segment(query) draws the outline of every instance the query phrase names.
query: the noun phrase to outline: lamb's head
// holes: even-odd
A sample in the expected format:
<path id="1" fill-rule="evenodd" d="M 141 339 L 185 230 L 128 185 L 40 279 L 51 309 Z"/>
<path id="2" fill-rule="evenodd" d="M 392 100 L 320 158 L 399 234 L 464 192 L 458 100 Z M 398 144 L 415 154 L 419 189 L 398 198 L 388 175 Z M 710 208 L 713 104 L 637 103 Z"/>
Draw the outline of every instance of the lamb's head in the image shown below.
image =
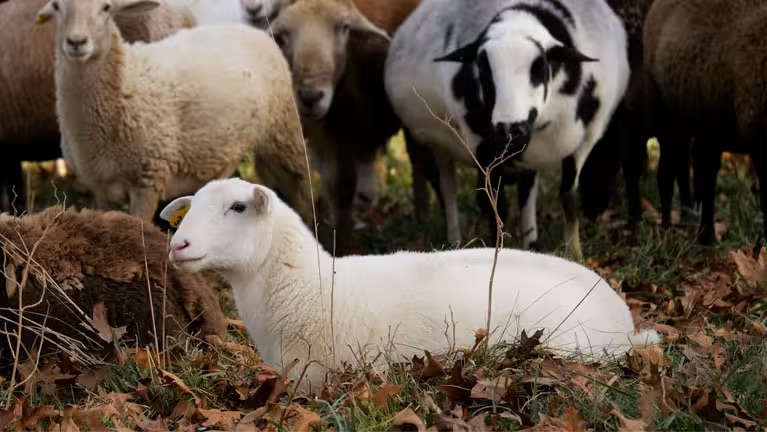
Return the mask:
<path id="1" fill-rule="evenodd" d="M 161 211 L 160 216 L 178 228 L 171 240 L 169 256 L 170 261 L 180 268 L 192 271 L 198 271 L 208 269 L 224 272 L 237 272 L 241 269 L 257 270 L 267 257 L 272 243 L 273 231 L 273 211 L 281 203 L 275 192 L 268 188 L 235 178 L 210 181 L 193 196 L 180 197 L 171 202 Z"/>
<path id="2" fill-rule="evenodd" d="M 560 70 L 569 70 L 580 63 L 595 60 L 556 39 L 539 23 L 528 15 L 518 13 L 516 19 L 497 19 L 473 41 L 434 60 L 438 62 L 460 63 L 460 67 L 453 83 L 454 95 L 458 100 L 463 99 L 469 114 L 474 116 L 469 125 L 473 132 L 496 149 L 510 146 L 509 150 L 514 151 L 524 149 L 535 129 L 545 127 L 544 120 L 536 122 L 549 105 L 557 103 L 557 90 L 552 88 Z"/>
<path id="3" fill-rule="evenodd" d="M 388 36 L 385 31 L 372 24 L 357 8 L 351 0 L 300 0 L 282 9 L 272 26 L 274 36 L 290 65 L 299 107 L 304 115 L 319 118 L 323 117 L 331 106 L 336 86 L 344 74 L 347 63 L 348 45 L 356 39 L 365 40 L 376 38 L 383 41 L 388 48 Z"/>
<path id="4" fill-rule="evenodd" d="M 159 0 L 50 0 L 37 12 L 38 23 L 43 23 L 55 17 L 57 21 L 57 32 L 56 41 L 58 47 L 66 58 L 72 61 L 85 62 L 98 58 L 110 50 L 113 37 L 120 37 L 120 33 L 114 21 L 114 17 L 119 14 L 138 14 L 146 12 L 160 6 Z"/>
<path id="5" fill-rule="evenodd" d="M 250 24 L 260 29 L 267 30 L 272 21 L 274 20 L 282 8 L 293 2 L 295 0 L 239 0 L 245 16 Z"/>

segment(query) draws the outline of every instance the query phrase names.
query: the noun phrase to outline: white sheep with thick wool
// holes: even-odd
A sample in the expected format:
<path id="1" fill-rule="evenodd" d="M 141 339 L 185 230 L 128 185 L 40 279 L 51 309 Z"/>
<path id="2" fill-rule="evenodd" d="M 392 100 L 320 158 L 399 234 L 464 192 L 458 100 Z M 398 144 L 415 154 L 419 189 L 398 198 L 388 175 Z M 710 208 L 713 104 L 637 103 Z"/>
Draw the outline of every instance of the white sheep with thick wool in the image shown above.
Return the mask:
<path id="1" fill-rule="evenodd" d="M 171 241 L 170 261 L 188 271 L 215 270 L 232 286 L 236 307 L 265 362 L 283 366 L 297 358 L 301 362 L 292 370 L 298 374 L 309 359 L 328 367 L 339 368 L 342 361 L 355 365 L 360 352 L 373 356 L 392 347 L 398 356 L 409 358 L 426 350 L 438 354 L 453 345 L 459 348 L 471 346 L 476 330 L 486 327 L 487 289 L 495 250 L 488 248 L 429 252 L 399 252 L 387 255 L 351 256 L 335 259 L 318 245 L 311 231 L 302 223 L 298 215 L 269 189 L 237 178 L 212 181 L 194 195 L 176 199 L 163 209 L 160 217 L 169 220 L 184 216 Z M 659 342 L 659 335 L 653 330 L 636 331 L 627 305 L 600 276 L 585 267 L 562 258 L 512 249 L 501 249 L 495 277 L 490 342 L 513 341 L 524 329 L 530 334 L 543 328 L 546 347 L 568 353 L 578 348 L 581 353 L 603 359 L 605 352 L 618 355 L 633 347 Z M 306 375 L 313 386 L 319 386 L 327 369 L 314 363 Z M 455 340 L 445 338 L 454 332 Z"/>
<path id="2" fill-rule="evenodd" d="M 440 174 L 440 186 L 445 203 L 448 242 L 461 240 L 456 194 L 455 163 L 475 166 L 472 152 L 485 167 L 510 144 L 509 153 L 524 149 L 510 164 L 511 172 L 496 168 L 491 182 L 496 188 L 501 177 L 519 176 L 523 243 L 526 248 L 537 240 L 536 207 L 537 171 L 562 167 L 561 199 L 568 224 L 565 239 L 576 257 L 581 256 L 576 203 L 577 176 L 589 153 L 602 134 L 625 91 L 630 73 L 626 50 L 626 36 L 622 23 L 603 0 L 423 0 L 393 36 L 385 70 L 385 87 L 395 110 L 417 142 L 434 149 Z M 458 129 L 465 144 L 441 121 L 446 118 Z M 505 199 L 499 200 L 501 210 L 506 211 Z M 494 229 L 495 217 L 491 214 L 489 219 Z"/>
<path id="3" fill-rule="evenodd" d="M 311 205 L 299 119 L 294 113 L 291 83 L 287 63 L 275 42 L 263 31 L 238 23 L 212 24 L 181 30 L 158 42 L 129 44 L 123 40 L 114 21 L 115 16 L 146 12 L 160 5 L 160 0 L 51 0 L 38 12 L 41 22 L 56 17 L 56 108 L 65 157 L 78 177 L 96 196 L 102 208 L 129 201 L 130 213 L 150 221 L 159 201 L 191 193 L 215 178 L 229 177 L 248 151 L 254 154 L 258 175 L 263 182 L 278 190 L 309 220 Z"/>

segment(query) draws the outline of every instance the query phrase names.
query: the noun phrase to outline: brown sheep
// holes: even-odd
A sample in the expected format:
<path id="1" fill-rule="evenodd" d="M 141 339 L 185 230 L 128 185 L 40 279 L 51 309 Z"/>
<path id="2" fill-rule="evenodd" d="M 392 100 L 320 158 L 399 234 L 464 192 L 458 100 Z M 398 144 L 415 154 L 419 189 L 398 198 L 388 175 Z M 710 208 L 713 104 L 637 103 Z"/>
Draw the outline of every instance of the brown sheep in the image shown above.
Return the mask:
<path id="1" fill-rule="evenodd" d="M 764 90 L 767 79 L 767 54 L 764 43 L 764 28 L 767 23 L 767 3 L 761 0 L 655 0 L 646 19 L 643 32 L 644 46 L 644 69 L 643 98 L 651 116 L 651 125 L 662 149 L 658 170 L 658 186 L 661 199 L 662 227 L 669 227 L 675 166 L 689 166 L 689 143 L 692 138 L 695 197 L 702 204 L 698 240 L 702 244 L 715 243 L 714 218 L 714 202 L 717 176 L 723 151 L 750 154 L 760 185 L 764 185 L 767 172 L 767 94 Z M 767 235 L 767 188 L 760 188 L 761 211 L 765 216 L 763 230 Z"/>
<path id="2" fill-rule="evenodd" d="M 48 0 L 8 0 L 0 4 L 0 46 L 3 54 L 0 58 L 0 211 L 10 208 L 10 204 L 2 205 L 3 188 L 10 203 L 15 192 L 18 197 L 14 203 L 19 213 L 26 208 L 20 161 L 44 161 L 61 157 L 60 138 L 55 109 L 54 54 L 55 26 L 41 26 L 36 24 L 37 13 Z M 197 22 L 189 9 L 164 5 L 145 14 L 120 17 L 117 24 L 126 40 L 147 42 L 164 38 L 180 28 L 194 27 Z"/>
<path id="3" fill-rule="evenodd" d="M 290 63 L 297 101 L 301 112 L 304 131 L 321 176 L 323 195 L 331 200 L 334 223 L 337 230 L 336 253 L 342 255 L 349 252 L 353 208 L 366 209 L 375 203 L 377 195 L 377 182 L 373 166 L 376 156 L 392 136 L 400 130 L 401 124 L 391 107 L 383 85 L 383 70 L 389 44 L 388 36 L 392 34 L 418 3 L 418 0 L 400 0 L 387 2 L 384 8 L 379 2 L 371 0 L 297 0 L 285 5 L 271 24 L 272 33 Z"/>
<path id="4" fill-rule="evenodd" d="M 87 342 L 87 337 L 103 342 L 79 323 L 86 322 L 70 302 L 64 301 L 51 282 L 55 281 L 80 310 L 92 318 L 94 305 L 104 302 L 108 323 L 113 327 L 127 326 L 127 334 L 122 340 L 132 339 L 143 346 L 154 342 L 151 308 L 148 298 L 148 283 L 152 286 L 152 302 L 158 334 L 162 332 L 162 286 L 166 287 L 166 307 L 165 334 L 172 336 L 185 332 L 224 336 L 227 322 L 217 300 L 212 280 L 178 270 L 167 264 L 167 235 L 151 224 L 142 224 L 140 219 L 122 212 L 81 211 L 55 206 L 36 214 L 19 217 L 0 216 L 0 249 L 4 263 L 0 275 L 0 330 L 15 332 L 20 292 L 24 305 L 34 304 L 43 296 L 43 303 L 26 311 L 25 317 L 39 324 L 47 313 L 46 328 L 76 339 L 93 349 L 99 346 Z M 37 242 L 26 286 L 19 288 L 28 255 L 19 251 L 31 250 Z M 6 337 L 0 338 L 0 358 L 4 359 L 0 367 L 7 366 L 6 360 L 12 361 Z M 30 351 L 37 337 L 32 330 L 23 333 L 23 346 Z M 45 342 L 42 352 L 47 354 L 56 352 L 56 346 Z"/>

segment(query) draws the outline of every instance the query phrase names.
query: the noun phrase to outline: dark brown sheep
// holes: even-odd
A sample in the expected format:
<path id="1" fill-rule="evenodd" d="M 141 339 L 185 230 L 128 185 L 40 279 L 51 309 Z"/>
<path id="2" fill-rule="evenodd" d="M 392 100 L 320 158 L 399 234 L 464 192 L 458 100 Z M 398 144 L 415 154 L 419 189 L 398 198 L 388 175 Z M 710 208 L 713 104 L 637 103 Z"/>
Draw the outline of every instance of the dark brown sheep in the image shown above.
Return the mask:
<path id="1" fill-rule="evenodd" d="M 715 242 L 714 221 L 714 203 L 716 180 L 723 151 L 749 154 L 761 185 L 765 184 L 767 173 L 767 55 L 763 30 L 767 24 L 767 3 L 761 0 L 655 0 L 646 19 L 643 32 L 644 46 L 644 71 L 643 98 L 651 115 L 651 125 L 660 143 L 661 153 L 658 170 L 658 182 L 663 226 L 669 227 L 675 166 L 688 166 L 689 146 L 691 138 L 695 197 L 702 205 L 698 241 L 706 245 Z M 767 188 L 759 188 L 762 214 L 767 214 Z M 767 234 L 767 217 L 763 229 Z"/>
<path id="2" fill-rule="evenodd" d="M 173 336 L 185 332 L 224 336 L 227 322 L 217 300 L 213 280 L 199 275 L 182 272 L 167 265 L 167 236 L 157 228 L 125 213 L 87 210 L 78 211 L 55 206 L 36 214 L 20 217 L 0 216 L 0 248 L 3 258 L 3 267 L 0 273 L 0 330 L 16 332 L 20 293 L 23 305 L 32 305 L 42 298 L 42 303 L 27 310 L 24 317 L 40 324 L 46 315 L 45 328 L 82 341 L 89 349 L 98 348 L 88 337 L 102 343 L 99 337 L 81 324 L 86 321 L 77 308 L 92 318 L 94 305 L 104 303 L 108 323 L 113 327 L 127 326 L 126 341 L 135 341 L 142 346 L 155 342 L 151 309 L 153 304 L 157 333 L 162 333 L 164 321 L 166 335 Z M 0 368 L 13 361 L 7 344 L 8 340 L 4 335 L 0 340 Z M 27 284 L 19 290 L 28 254 L 23 252 L 34 248 Z M 40 331 L 25 331 L 22 339 L 24 348 L 31 350 Z M 57 352 L 56 346 L 46 342 L 41 351 L 45 354 Z M 72 301 L 66 300 L 54 287 L 53 280 Z M 163 285 L 166 289 L 165 311 L 167 319 L 163 321 Z M 148 284 L 152 286 L 152 304 L 149 303 Z M 22 351 L 22 361 L 28 356 Z"/>

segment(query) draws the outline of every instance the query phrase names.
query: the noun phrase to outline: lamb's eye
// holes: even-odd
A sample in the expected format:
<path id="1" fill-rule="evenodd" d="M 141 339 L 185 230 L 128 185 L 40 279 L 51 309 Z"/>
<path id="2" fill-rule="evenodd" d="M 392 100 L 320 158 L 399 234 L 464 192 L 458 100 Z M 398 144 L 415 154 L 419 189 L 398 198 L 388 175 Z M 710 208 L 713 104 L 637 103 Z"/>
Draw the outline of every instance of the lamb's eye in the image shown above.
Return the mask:
<path id="1" fill-rule="evenodd" d="M 246 210 L 247 206 L 243 203 L 239 202 L 234 202 L 230 208 L 230 209 L 237 213 L 242 213 Z"/>
<path id="2" fill-rule="evenodd" d="M 57 2 L 53 2 L 52 5 L 52 6 L 55 11 L 58 11 L 59 10 L 59 6 Z"/>
<path id="3" fill-rule="evenodd" d="M 102 11 L 105 13 L 109 12 L 111 8 L 111 6 L 110 4 L 106 4 L 102 7 Z"/>
<path id="4" fill-rule="evenodd" d="M 337 31 L 341 34 L 346 34 L 350 31 L 350 27 L 349 23 L 343 22 L 345 23 L 341 23 L 337 28 Z"/>
<path id="5" fill-rule="evenodd" d="M 531 65 L 530 76 L 530 81 L 533 86 L 537 86 L 547 81 L 547 65 L 542 57 L 538 57 Z"/>

